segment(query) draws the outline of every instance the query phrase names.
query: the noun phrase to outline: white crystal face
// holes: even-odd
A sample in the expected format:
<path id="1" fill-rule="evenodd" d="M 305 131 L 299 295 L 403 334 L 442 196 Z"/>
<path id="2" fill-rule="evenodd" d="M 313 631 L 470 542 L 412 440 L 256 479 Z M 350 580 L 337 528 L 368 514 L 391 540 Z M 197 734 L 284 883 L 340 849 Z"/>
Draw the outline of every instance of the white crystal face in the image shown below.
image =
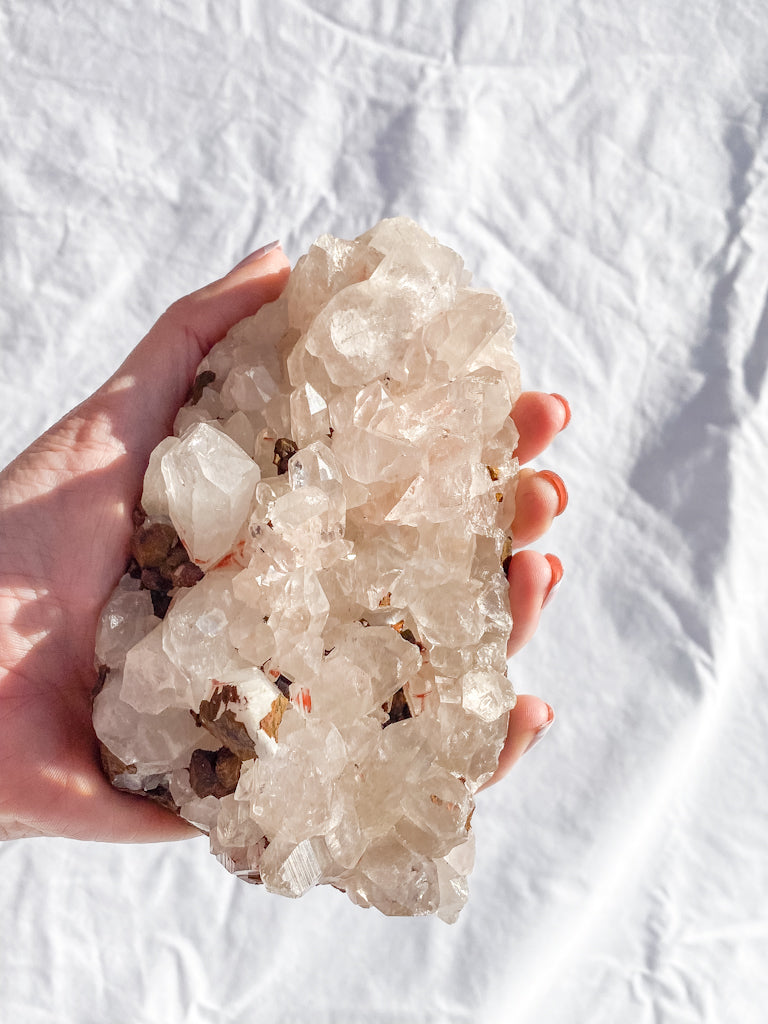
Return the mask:
<path id="1" fill-rule="evenodd" d="M 179 443 L 168 450 L 161 458 L 161 471 L 167 496 L 168 514 L 182 542 L 195 562 L 204 567 L 213 565 L 227 554 L 244 524 L 260 474 L 259 468 L 237 443 L 224 433 L 217 421 L 215 426 L 211 423 L 200 423 L 190 429 Z"/>
<path id="2" fill-rule="evenodd" d="M 291 898 L 318 884 L 332 884 L 359 905 L 398 915 L 436 914 L 453 922 L 464 904 L 475 850 L 470 823 L 476 791 L 496 767 L 515 696 L 506 674 L 506 646 L 511 624 L 504 570 L 514 509 L 517 433 L 509 415 L 521 389 L 512 347 L 515 326 L 498 295 L 473 289 L 460 257 L 404 218 L 394 218 L 350 242 L 323 235 L 299 261 L 281 298 L 231 330 L 203 362 L 188 402 L 149 462 L 129 569 L 104 611 L 98 632 L 97 659 L 103 684 L 93 710 L 106 768 L 115 785 L 159 800 L 210 834 L 211 849 L 233 873 Z"/>

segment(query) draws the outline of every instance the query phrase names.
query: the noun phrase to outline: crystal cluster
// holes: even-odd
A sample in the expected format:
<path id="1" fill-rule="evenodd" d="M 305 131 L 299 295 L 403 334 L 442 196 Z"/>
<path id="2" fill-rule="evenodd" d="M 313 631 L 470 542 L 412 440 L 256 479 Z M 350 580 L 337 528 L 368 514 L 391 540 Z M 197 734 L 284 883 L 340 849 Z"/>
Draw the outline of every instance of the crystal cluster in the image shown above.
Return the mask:
<path id="1" fill-rule="evenodd" d="M 147 469 L 128 568 L 102 615 L 96 653 L 102 687 L 94 701 L 94 720 L 106 768 L 115 786 L 159 800 L 210 835 L 211 850 L 233 873 L 293 898 L 319 883 L 331 883 L 358 904 L 396 915 L 437 914 L 454 921 L 465 901 L 473 854 L 473 795 L 495 769 L 515 697 L 506 673 L 506 646 L 511 626 L 504 563 L 509 554 L 515 483 L 517 432 L 509 414 L 520 391 L 511 318 L 497 294 L 472 288 L 461 258 L 404 217 L 383 221 L 354 242 L 323 235 L 299 261 L 281 298 L 239 324 L 208 355 L 170 436 L 154 451 Z"/>

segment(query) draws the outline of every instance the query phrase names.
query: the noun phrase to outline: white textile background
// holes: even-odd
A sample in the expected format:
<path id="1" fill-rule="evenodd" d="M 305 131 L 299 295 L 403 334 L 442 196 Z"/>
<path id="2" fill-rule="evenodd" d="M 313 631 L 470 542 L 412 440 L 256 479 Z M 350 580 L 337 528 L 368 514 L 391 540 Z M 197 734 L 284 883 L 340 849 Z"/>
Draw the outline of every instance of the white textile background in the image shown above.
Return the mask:
<path id="1" fill-rule="evenodd" d="M 568 395 L 574 420 L 539 463 L 561 473 L 570 488 L 571 506 L 539 547 L 562 557 L 566 577 L 533 642 L 510 666 L 517 690 L 539 693 L 557 709 L 554 728 L 505 783 L 483 794 L 474 820 L 479 848 L 469 904 L 452 928 L 435 919 L 391 920 L 322 889 L 294 903 L 235 881 L 207 854 L 205 839 L 169 846 L 123 847 L 40 839 L 0 844 L 0 1023 L 29 1024 L 294 1024 L 542 1024 L 750 1024 L 768 1019 L 768 791 L 766 466 L 768 334 L 768 186 L 767 169 L 768 17 L 763 0 L 450 0 L 426 4 L 399 0 L 163 0 L 0 0 L 0 465 L 107 377 L 170 301 L 221 274 L 255 247 L 279 237 L 293 260 L 323 231 L 351 238 L 384 216 L 406 213 L 463 254 L 477 281 L 501 292 L 518 320 L 518 353 L 527 386 Z"/>

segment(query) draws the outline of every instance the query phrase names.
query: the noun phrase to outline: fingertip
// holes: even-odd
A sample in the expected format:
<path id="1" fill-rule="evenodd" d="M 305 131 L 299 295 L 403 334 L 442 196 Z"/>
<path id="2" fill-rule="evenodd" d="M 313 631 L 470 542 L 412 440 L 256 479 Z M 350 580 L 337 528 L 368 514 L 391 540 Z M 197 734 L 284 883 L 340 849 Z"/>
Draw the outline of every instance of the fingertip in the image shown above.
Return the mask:
<path id="1" fill-rule="evenodd" d="M 288 258 L 282 249 L 279 241 L 262 247 L 244 258 L 211 287 L 224 283 L 230 285 L 233 279 L 252 280 L 260 278 L 283 277 L 287 280 L 290 264 Z"/>
<path id="2" fill-rule="evenodd" d="M 115 789 L 110 786 L 111 793 L 110 798 L 112 814 L 110 824 L 110 834 L 106 837 L 110 842 L 138 844 L 162 842 L 174 842 L 198 837 L 202 834 L 200 830 L 169 808 L 141 795 Z"/>
<path id="3" fill-rule="evenodd" d="M 565 397 L 558 393 L 552 393 L 550 397 L 559 401 L 563 409 L 563 419 L 560 427 L 560 431 L 564 430 L 570 422 L 571 418 L 571 410 L 570 405 Z"/>
<path id="4" fill-rule="evenodd" d="M 527 753 L 542 740 L 550 729 L 554 721 L 555 717 L 554 708 L 542 701 L 537 702 L 543 704 L 547 711 L 546 717 L 543 717 L 543 713 L 536 716 L 539 721 L 529 733 L 529 740 L 523 751 L 523 755 Z"/>
<path id="5" fill-rule="evenodd" d="M 544 556 L 551 568 L 552 576 L 542 602 L 542 609 L 548 605 L 553 598 L 560 586 L 564 575 L 564 569 L 561 560 L 554 554 L 549 553 Z"/>
<path id="6" fill-rule="evenodd" d="M 519 695 L 515 706 L 509 714 L 509 720 L 507 736 L 499 758 L 498 766 L 492 777 L 480 789 L 484 789 L 498 782 L 506 776 L 512 767 L 544 737 L 551 727 L 555 717 L 554 711 L 550 705 L 540 698 L 530 695 Z"/>
<path id="7" fill-rule="evenodd" d="M 542 610 L 554 595 L 564 575 L 562 562 L 553 554 L 544 555 L 529 548 L 515 553 L 511 558 L 508 573 L 510 610 L 513 624 L 507 649 L 508 656 L 514 655 L 532 638 L 538 626 Z"/>
<path id="8" fill-rule="evenodd" d="M 554 518 L 562 514 L 568 503 L 568 492 L 565 484 L 560 476 L 548 470 L 537 471 L 527 468 L 520 471 L 515 498 L 515 515 L 510 529 L 515 548 L 523 547 L 535 541 L 549 529 Z"/>
<path id="9" fill-rule="evenodd" d="M 281 247 L 279 239 L 262 246 L 242 259 L 239 263 L 234 266 L 230 272 L 231 273 L 238 270 L 243 267 L 257 262 L 273 251 Z"/>
<path id="10" fill-rule="evenodd" d="M 521 394 L 511 414 L 520 436 L 516 453 L 521 464 L 529 461 L 537 456 L 549 445 L 556 435 L 566 427 L 570 419 L 570 408 L 565 398 L 560 395 L 534 391 L 526 391 Z"/>
<path id="11" fill-rule="evenodd" d="M 508 572 L 510 610 L 513 624 L 506 653 L 511 656 L 524 647 L 533 636 L 537 628 L 544 598 L 551 579 L 551 567 L 542 554 L 532 550 L 522 550 L 512 556 Z"/>
<path id="12" fill-rule="evenodd" d="M 542 470 L 537 473 L 538 478 L 545 481 L 551 486 L 555 493 L 557 501 L 556 509 L 554 515 L 559 516 L 564 512 L 568 504 L 569 497 L 567 488 L 562 478 L 557 474 L 549 470 Z"/>

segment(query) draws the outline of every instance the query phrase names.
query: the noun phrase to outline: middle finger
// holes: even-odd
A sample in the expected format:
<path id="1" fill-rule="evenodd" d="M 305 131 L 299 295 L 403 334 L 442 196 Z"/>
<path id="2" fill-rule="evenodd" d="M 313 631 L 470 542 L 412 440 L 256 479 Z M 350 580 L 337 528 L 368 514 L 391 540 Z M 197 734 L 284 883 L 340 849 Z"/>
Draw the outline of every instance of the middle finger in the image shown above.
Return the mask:
<path id="1" fill-rule="evenodd" d="M 523 468 L 519 475 L 515 498 L 515 514 L 511 529 L 514 547 L 518 548 L 526 546 L 536 540 L 548 530 L 554 518 L 562 514 L 568 503 L 568 493 L 565 484 L 560 476 L 548 470 L 538 471 Z"/>

